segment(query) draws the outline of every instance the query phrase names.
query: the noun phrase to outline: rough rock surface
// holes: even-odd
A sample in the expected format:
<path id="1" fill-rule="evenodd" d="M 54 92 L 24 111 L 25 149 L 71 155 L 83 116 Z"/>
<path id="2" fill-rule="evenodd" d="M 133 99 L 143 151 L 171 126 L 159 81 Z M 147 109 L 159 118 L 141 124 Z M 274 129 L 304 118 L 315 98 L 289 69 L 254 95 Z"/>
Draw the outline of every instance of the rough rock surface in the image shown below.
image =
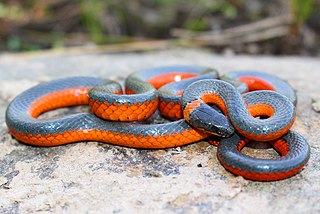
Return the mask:
<path id="1" fill-rule="evenodd" d="M 52 213 L 144 213 L 148 212 L 161 213 L 308 213 L 320 213 L 320 114 L 312 109 L 312 98 L 320 98 L 320 60 L 316 58 L 286 57 L 226 56 L 214 55 L 203 50 L 176 49 L 171 50 L 141 53 L 109 54 L 66 54 L 26 55 L 0 55 L 0 137 L 1 141 L 0 154 L 0 213 Z M 123 81 L 126 76 L 132 72 L 149 67 L 171 64 L 194 64 L 215 67 L 222 73 L 234 70 L 258 70 L 274 74 L 288 81 L 298 92 L 297 120 L 293 128 L 306 138 L 311 147 L 311 158 L 304 170 L 299 174 L 289 179 L 270 183 L 249 181 L 231 174 L 220 165 L 216 157 L 216 148 L 205 141 L 177 148 L 161 150 L 143 150 L 127 148 L 96 142 L 85 142 L 49 148 L 32 147 L 19 143 L 8 134 L 4 117 L 6 107 L 15 96 L 26 89 L 40 82 L 62 77 L 76 75 L 91 75 Z M 244 149 L 247 154 L 263 157 L 272 157 L 276 155 L 272 149 L 262 150 Z M 68 109 L 52 111 L 49 115 L 71 113 Z M 74 111 L 88 110 L 85 108 L 75 108 Z"/>

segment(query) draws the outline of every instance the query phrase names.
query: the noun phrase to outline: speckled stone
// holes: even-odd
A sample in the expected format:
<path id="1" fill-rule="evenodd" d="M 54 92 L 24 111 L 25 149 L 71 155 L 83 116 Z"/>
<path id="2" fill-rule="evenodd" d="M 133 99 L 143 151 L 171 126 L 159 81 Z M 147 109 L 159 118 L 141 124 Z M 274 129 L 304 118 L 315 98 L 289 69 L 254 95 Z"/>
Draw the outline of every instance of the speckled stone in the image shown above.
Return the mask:
<path id="1" fill-rule="evenodd" d="M 227 56 L 215 55 L 204 50 L 184 49 L 173 49 L 160 51 L 141 53 L 109 54 L 80 53 L 76 54 L 60 54 L 48 53 L 44 54 L 0 55 L 0 138 L 1 142 L 0 153 L 0 213 L 132 213 L 303 213 L 320 213 L 320 114 L 312 109 L 312 97 L 320 97 L 320 58 L 252 56 Z M 234 70 L 258 70 L 277 75 L 286 80 L 296 89 L 298 94 L 297 119 L 293 129 L 306 138 L 311 147 L 311 158 L 304 170 L 299 174 L 289 179 L 268 183 L 248 181 L 227 172 L 219 163 L 216 157 L 216 148 L 205 142 L 201 142 L 186 146 L 163 150 L 143 150 L 120 147 L 97 142 L 86 142 L 48 148 L 32 147 L 19 143 L 8 134 L 4 117 L 6 107 L 15 96 L 24 90 L 40 82 L 66 76 L 83 75 L 97 76 L 122 81 L 131 73 L 138 70 L 161 65 L 172 65 L 175 64 L 193 64 L 217 68 L 222 73 Z M 81 111 L 88 111 L 88 107 L 75 107 L 75 108 L 56 110 L 41 116 L 48 117 L 63 115 Z M 273 157 L 277 155 L 272 149 L 260 150 L 245 148 L 244 153 L 266 158 Z"/>

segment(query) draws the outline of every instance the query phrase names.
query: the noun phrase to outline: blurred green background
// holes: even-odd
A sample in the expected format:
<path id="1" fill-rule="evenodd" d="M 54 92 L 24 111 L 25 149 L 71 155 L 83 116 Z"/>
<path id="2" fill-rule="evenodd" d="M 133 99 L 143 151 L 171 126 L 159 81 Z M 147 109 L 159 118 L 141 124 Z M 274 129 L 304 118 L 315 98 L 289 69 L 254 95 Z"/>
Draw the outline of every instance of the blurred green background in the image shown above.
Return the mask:
<path id="1" fill-rule="evenodd" d="M 92 45 L 125 44 L 147 41 L 162 40 L 174 41 L 175 45 L 204 46 L 216 52 L 228 52 L 252 54 L 267 54 L 280 55 L 289 54 L 312 55 L 320 55 L 320 0 L 272 0 L 266 1 L 260 0 L 126 0 L 0 0 L 0 52 L 13 52 L 30 51 Z"/>

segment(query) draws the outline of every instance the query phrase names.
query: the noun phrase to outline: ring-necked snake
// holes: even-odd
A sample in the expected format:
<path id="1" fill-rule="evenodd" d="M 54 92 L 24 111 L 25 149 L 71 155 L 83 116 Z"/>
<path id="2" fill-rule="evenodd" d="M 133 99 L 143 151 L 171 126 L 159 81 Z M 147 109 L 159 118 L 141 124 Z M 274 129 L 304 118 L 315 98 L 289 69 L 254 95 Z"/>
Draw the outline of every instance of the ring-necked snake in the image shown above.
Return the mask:
<path id="1" fill-rule="evenodd" d="M 288 132 L 295 118 L 294 106 L 296 99 L 294 91 L 283 81 L 272 76 L 256 72 L 232 72 L 222 78 L 230 83 L 218 79 L 218 73 L 214 70 L 209 68 L 196 66 L 165 66 L 145 70 L 133 74 L 128 77 L 125 84 L 126 95 L 122 94 L 121 86 L 116 82 L 92 77 L 73 77 L 42 83 L 22 93 L 11 102 L 6 111 L 6 122 L 10 132 L 17 139 L 28 144 L 40 146 L 54 146 L 79 141 L 101 141 L 124 146 L 139 148 L 166 148 L 184 145 L 204 139 L 212 134 L 227 138 L 223 138 L 218 148 L 218 158 L 225 168 L 232 172 L 254 180 L 276 180 L 288 177 L 299 172 L 307 161 L 309 157 L 309 147 L 303 138 L 295 132 Z M 250 157 L 239 153 L 249 139 L 257 141 L 269 141 L 283 157 L 275 160 L 262 160 Z M 89 104 L 94 114 L 88 113 L 82 113 L 56 119 L 44 120 L 36 119 L 40 114 L 53 109 L 66 106 Z M 126 121 L 143 120 L 152 115 L 158 107 L 163 116 L 175 119 L 175 121 L 162 124 L 146 124 Z M 266 88 L 280 93 L 269 91 L 256 91 L 240 95 L 248 88 L 235 79 L 247 83 L 249 89 L 254 90 Z M 224 114 L 212 109 L 208 104 L 215 104 Z M 248 140 L 241 140 L 240 134 Z M 260 119 L 255 117 L 267 117 L 267 119 Z M 282 84 L 278 88 L 277 80 Z"/>

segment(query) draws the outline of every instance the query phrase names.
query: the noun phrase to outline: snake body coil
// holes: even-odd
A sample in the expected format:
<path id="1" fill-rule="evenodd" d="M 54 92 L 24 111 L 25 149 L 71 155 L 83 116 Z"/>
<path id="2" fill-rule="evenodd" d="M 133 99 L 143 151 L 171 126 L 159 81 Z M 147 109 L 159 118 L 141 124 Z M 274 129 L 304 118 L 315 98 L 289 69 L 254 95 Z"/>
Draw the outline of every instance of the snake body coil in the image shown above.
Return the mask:
<path id="1" fill-rule="evenodd" d="M 90 77 L 73 77 L 42 83 L 22 93 L 11 102 L 6 111 L 6 123 L 11 134 L 17 139 L 27 144 L 39 146 L 55 146 L 80 141 L 99 141 L 136 148 L 166 148 L 184 145 L 204 139 L 212 134 L 224 137 L 218 150 L 218 156 L 221 163 L 230 171 L 250 179 L 259 180 L 257 173 L 265 173 L 260 180 L 276 180 L 291 176 L 300 171 L 309 158 L 309 147 L 302 137 L 290 131 L 281 141 L 283 135 L 288 132 L 295 118 L 294 104 L 296 103 L 296 95 L 280 80 L 273 81 L 273 76 L 259 73 L 233 72 L 228 78 L 238 79 L 248 84 L 249 89 L 256 89 L 262 85 L 279 92 L 263 91 L 252 92 L 239 95 L 248 88 L 238 82 L 237 88 L 221 80 L 215 80 L 219 74 L 213 69 L 196 66 L 167 66 L 142 71 L 130 75 L 126 81 L 125 96 L 119 84 L 113 81 Z M 284 167 L 279 164 L 273 168 L 273 162 L 251 159 L 239 153 L 245 144 L 240 140 L 239 133 L 248 140 L 279 142 L 273 144 L 283 157 L 279 163 L 284 160 Z M 94 114 L 88 113 L 82 113 L 55 119 L 42 120 L 37 118 L 40 114 L 56 108 L 84 104 L 89 104 Z M 160 124 L 147 124 L 128 122 L 135 120 L 143 120 L 151 116 L 158 107 L 163 116 L 171 118 L 176 121 Z M 212 109 L 208 104 L 213 104 L 219 107 L 224 114 Z M 254 82 L 250 87 L 249 75 L 253 76 Z M 260 119 L 254 117 L 267 117 L 267 119 Z"/>

